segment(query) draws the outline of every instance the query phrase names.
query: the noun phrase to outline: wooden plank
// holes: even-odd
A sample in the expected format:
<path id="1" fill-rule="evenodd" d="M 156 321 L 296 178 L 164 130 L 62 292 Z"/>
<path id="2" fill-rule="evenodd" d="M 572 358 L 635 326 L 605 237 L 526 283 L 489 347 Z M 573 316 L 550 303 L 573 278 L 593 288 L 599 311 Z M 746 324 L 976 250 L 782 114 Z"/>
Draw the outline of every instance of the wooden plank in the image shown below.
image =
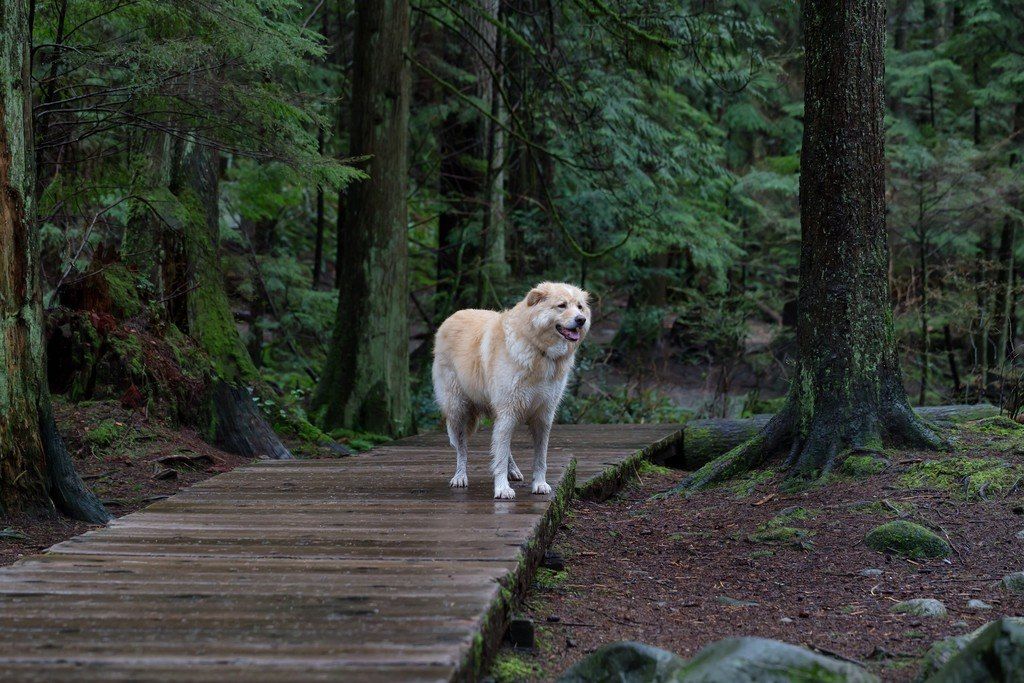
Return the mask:
<path id="1" fill-rule="evenodd" d="M 102 528 L 53 546 L 45 555 L 26 559 L 0 571 L 0 681 L 73 680 L 276 680 L 444 681 L 472 676 L 480 633 L 493 635 L 509 592 L 522 586 L 528 542 L 536 553 L 557 522 L 556 495 L 531 496 L 528 482 L 515 483 L 517 500 L 493 501 L 487 465 L 488 433 L 480 433 L 471 442 L 470 489 L 451 490 L 447 485 L 455 459 L 443 435 L 421 435 L 390 444 L 364 455 L 333 461 L 257 462 L 210 479 Z M 568 485 L 619 476 L 613 469 L 641 450 L 677 437 L 678 427 L 656 425 L 566 425 L 553 430 L 548 479 L 564 498 Z M 523 466 L 529 464 L 529 437 L 518 431 L 512 444 Z"/>

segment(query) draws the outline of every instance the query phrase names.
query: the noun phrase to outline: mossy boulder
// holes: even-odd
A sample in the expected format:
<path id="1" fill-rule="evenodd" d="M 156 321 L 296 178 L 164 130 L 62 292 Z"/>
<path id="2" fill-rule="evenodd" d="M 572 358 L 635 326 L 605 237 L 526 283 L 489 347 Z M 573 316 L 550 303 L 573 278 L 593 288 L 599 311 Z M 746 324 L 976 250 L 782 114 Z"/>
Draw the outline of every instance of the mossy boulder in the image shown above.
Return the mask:
<path id="1" fill-rule="evenodd" d="M 878 681 L 876 677 L 857 665 L 821 655 L 804 648 L 773 640 L 749 637 L 723 639 L 706 647 L 696 654 L 685 667 L 681 669 L 673 680 L 682 683 L 790 683 L 794 681 L 808 681 L 857 683 Z"/>
<path id="2" fill-rule="evenodd" d="M 918 598 L 900 602 L 893 606 L 891 610 L 894 613 L 925 617 L 948 617 L 948 612 L 944 604 L 939 600 L 927 598 Z"/>
<path id="3" fill-rule="evenodd" d="M 928 558 L 947 557 L 952 551 L 950 544 L 933 532 L 918 524 L 902 520 L 896 520 L 881 525 L 871 530 L 865 537 L 865 543 L 874 550 L 891 553 L 910 558 Z"/>
<path id="4" fill-rule="evenodd" d="M 637 642 L 622 641 L 601 647 L 566 671 L 557 679 L 559 683 L 658 683 L 679 680 L 675 677 L 687 661 L 671 652 Z"/>
<path id="5" fill-rule="evenodd" d="M 929 683 L 964 683 L 1019 682 L 1024 681 L 1024 618 L 1005 618 L 990 623 L 973 633 L 959 651 L 951 654 L 945 664 L 925 680 Z"/>
<path id="6" fill-rule="evenodd" d="M 961 652 L 984 627 L 975 632 L 946 638 L 933 643 L 922 658 L 917 680 L 921 683 L 940 669 L 954 656 Z"/>

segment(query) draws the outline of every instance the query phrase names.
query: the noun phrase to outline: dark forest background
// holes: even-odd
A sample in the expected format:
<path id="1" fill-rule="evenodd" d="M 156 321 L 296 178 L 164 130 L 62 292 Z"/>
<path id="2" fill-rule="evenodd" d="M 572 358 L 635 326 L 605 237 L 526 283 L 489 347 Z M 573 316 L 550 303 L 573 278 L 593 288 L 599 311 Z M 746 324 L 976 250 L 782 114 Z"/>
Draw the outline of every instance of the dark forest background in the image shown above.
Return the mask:
<path id="1" fill-rule="evenodd" d="M 261 417 L 278 435 L 319 444 L 336 439 L 352 447 L 438 425 L 429 384 L 430 337 L 439 322 L 458 307 L 508 307 L 540 279 L 572 280 L 596 294 L 597 318 L 559 418 L 564 421 L 649 421 L 773 412 L 790 378 L 799 252 L 798 182 L 803 106 L 802 28 L 796 2 L 491 1 L 414 0 L 406 27 L 390 2 L 362 15 L 347 1 L 213 0 L 206 2 L 39 0 L 31 6 L 31 113 L 34 132 L 34 212 L 40 228 L 50 390 L 63 403 L 112 398 L 195 427 L 237 452 L 282 452 L 270 429 L 231 429 Z M 1021 273 L 1021 128 L 1024 123 L 1024 8 L 1010 0 L 898 0 L 889 3 L 886 84 L 890 282 L 905 380 L 915 404 L 995 401 L 1016 415 L 1024 398 L 1019 354 Z M 404 59 L 409 83 L 387 83 L 384 66 Z M 389 179 L 380 192 L 358 191 L 375 172 Z"/>

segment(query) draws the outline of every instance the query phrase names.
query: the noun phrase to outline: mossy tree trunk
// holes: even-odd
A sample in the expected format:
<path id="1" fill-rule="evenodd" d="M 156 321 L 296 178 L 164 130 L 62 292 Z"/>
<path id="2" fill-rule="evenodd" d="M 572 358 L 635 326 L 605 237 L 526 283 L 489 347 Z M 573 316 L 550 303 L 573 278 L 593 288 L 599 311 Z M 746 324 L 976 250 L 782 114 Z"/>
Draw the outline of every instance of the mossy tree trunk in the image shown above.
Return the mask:
<path id="1" fill-rule="evenodd" d="M 407 0 L 369 1 L 356 2 L 355 48 L 352 75 L 351 156 L 369 156 L 368 180 L 350 187 L 347 194 L 346 243 L 341 262 L 341 284 L 337 320 L 325 368 L 312 403 L 326 430 L 339 427 L 363 429 L 398 436 L 410 432 L 412 421 L 409 389 L 407 224 L 408 128 L 410 92 L 410 77 L 406 54 L 409 47 L 409 6 Z"/>
<path id="2" fill-rule="evenodd" d="M 885 0 L 804 0 L 802 7 L 806 58 L 805 110 L 800 189 L 802 231 L 797 336 L 799 359 L 787 404 L 757 436 L 688 477 L 679 489 L 700 488 L 753 467 L 789 446 L 788 464 L 804 477 L 827 474 L 842 455 L 853 449 L 881 449 L 884 443 L 915 447 L 938 448 L 942 441 L 911 409 L 903 386 L 894 331 L 887 274 L 888 256 L 885 227 L 883 97 Z"/>
<path id="3" fill-rule="evenodd" d="M 27 89 L 30 82 L 30 38 L 27 21 L 28 4 L 19 0 L 0 0 L 0 117 L 0 313 L 0 514 L 51 512 L 57 508 L 78 519 L 102 524 L 110 518 L 99 501 L 87 490 L 77 473 L 54 423 L 47 384 L 44 345 L 38 228 L 32 219 L 33 181 L 31 138 L 31 112 Z"/>
<path id="4" fill-rule="evenodd" d="M 187 327 L 190 334 L 210 357 L 216 377 L 211 388 L 211 432 L 215 441 L 227 450 L 250 457 L 287 458 L 292 456 L 268 424 L 255 402 L 260 377 L 238 333 L 225 289 L 218 254 L 219 214 L 219 181 L 216 155 L 211 149 L 190 143 L 182 154 L 180 168 L 172 185 L 187 214 L 182 223 L 182 252 L 190 282 L 187 291 Z"/>

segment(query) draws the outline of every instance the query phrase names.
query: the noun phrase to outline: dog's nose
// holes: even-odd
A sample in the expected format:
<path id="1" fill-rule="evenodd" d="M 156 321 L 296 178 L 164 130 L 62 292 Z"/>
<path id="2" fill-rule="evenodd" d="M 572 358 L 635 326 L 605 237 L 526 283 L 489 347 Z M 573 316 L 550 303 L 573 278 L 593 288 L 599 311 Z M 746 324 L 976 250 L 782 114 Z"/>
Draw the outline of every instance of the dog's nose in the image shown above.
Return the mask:
<path id="1" fill-rule="evenodd" d="M 575 322 L 578 328 L 582 326 L 587 322 L 587 318 L 583 316 L 577 316 L 575 319 Z"/>

